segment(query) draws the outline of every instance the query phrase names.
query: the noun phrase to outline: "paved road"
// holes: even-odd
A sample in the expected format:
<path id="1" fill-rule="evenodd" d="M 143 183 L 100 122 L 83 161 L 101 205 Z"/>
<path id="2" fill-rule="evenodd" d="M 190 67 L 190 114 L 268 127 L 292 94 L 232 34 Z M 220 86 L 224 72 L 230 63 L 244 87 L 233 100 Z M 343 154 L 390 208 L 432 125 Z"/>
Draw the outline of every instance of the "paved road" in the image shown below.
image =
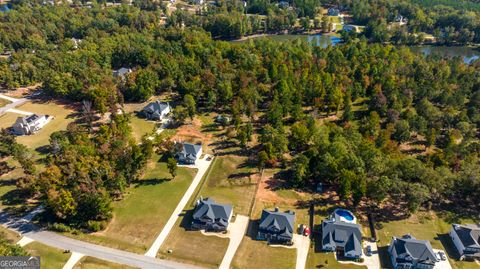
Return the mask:
<path id="1" fill-rule="evenodd" d="M 133 253 L 97 245 L 77 240 L 67 237 L 59 235 L 53 232 L 46 231 L 39 229 L 28 221 L 28 218 L 16 219 L 4 212 L 0 211 L 0 224 L 25 236 L 36 241 L 49 246 L 78 253 L 85 255 L 112 262 L 140 268 L 144 268 L 148 269 L 152 268 L 173 269 L 189 269 L 198 268 L 193 266 L 174 262 L 157 259 L 138 254 Z"/>
<path id="2" fill-rule="evenodd" d="M 230 241 L 227 250 L 219 267 L 219 269 L 229 269 L 230 265 L 239 246 L 246 232 L 248 226 L 249 220 L 248 216 L 237 215 L 234 223 L 230 223 L 228 229 L 230 233 L 229 235 Z"/>
<path id="3" fill-rule="evenodd" d="M 152 257 L 156 257 L 159 250 L 162 245 L 181 214 L 194 192 L 197 187 L 201 181 L 205 173 L 212 162 L 212 158 L 210 161 L 207 161 L 208 155 L 205 155 L 203 159 L 197 160 L 196 165 L 192 166 L 186 166 L 184 167 L 197 168 L 198 171 L 189 187 L 180 201 L 172 214 L 162 230 L 150 248 L 146 253 L 145 256 Z"/>
<path id="4" fill-rule="evenodd" d="M 84 256 L 83 254 L 75 252 L 72 252 L 70 257 L 66 264 L 64 265 L 62 269 L 70 269 L 74 268 L 74 267 Z"/>
<path id="5" fill-rule="evenodd" d="M 13 109 L 18 106 L 19 106 L 28 101 L 28 99 L 26 98 L 17 99 L 6 96 L 2 94 L 0 94 L 0 98 L 5 99 L 10 101 L 12 102 L 2 107 L 0 107 L 0 115 L 1 115 L 8 111 L 6 110 Z"/>
<path id="6" fill-rule="evenodd" d="M 294 244 L 297 250 L 296 265 L 295 269 L 305 269 L 310 245 L 310 241 L 309 237 L 297 234 L 293 235 Z"/>

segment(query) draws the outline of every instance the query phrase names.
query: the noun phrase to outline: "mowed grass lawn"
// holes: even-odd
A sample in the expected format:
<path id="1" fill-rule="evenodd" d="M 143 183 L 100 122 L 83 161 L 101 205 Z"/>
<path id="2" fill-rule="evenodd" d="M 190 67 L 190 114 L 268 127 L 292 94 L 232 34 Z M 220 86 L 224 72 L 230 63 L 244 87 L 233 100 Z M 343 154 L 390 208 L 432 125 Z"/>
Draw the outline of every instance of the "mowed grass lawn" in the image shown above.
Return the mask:
<path id="1" fill-rule="evenodd" d="M 232 268 L 237 269 L 262 269 L 266 268 L 285 269 L 290 269 L 295 268 L 296 258 L 296 250 L 282 247 L 274 247 L 268 246 L 266 242 L 253 240 L 251 237 L 245 236 L 242 241 L 236 253 L 232 262 Z"/>
<path id="2" fill-rule="evenodd" d="M 46 245 L 37 242 L 33 242 L 23 247 L 33 256 L 40 256 L 41 269 L 57 269 L 62 268 L 68 260 L 71 255 L 70 253 L 66 253 L 62 250 L 50 247 Z"/>
<path id="3" fill-rule="evenodd" d="M 157 256 L 157 257 L 191 264 L 206 268 L 218 268 L 222 260 L 229 243 L 229 238 L 222 238 L 215 236 L 208 236 L 204 235 L 199 231 L 191 231 L 184 229 L 189 227 L 192 217 L 192 211 L 193 207 L 190 207 L 188 211 L 180 217 L 174 227 L 170 232 L 166 240 L 163 244 Z M 168 253 L 170 249 L 172 252 Z"/>
<path id="4" fill-rule="evenodd" d="M 225 156 L 217 156 L 214 161 L 213 165 L 200 192 L 201 197 L 212 197 L 216 202 L 223 203 L 232 204 L 235 214 L 248 215 L 251 203 L 254 196 L 257 177 L 255 168 L 243 167 L 244 163 L 247 161 L 247 157 L 232 155 L 227 155 Z"/>
<path id="5" fill-rule="evenodd" d="M 451 228 L 451 224 L 439 215 L 432 211 L 430 212 L 419 212 L 404 220 L 394 221 L 381 223 L 382 228 L 377 230 L 377 234 L 379 241 L 378 245 L 380 251 L 383 268 L 391 268 L 389 257 L 387 251 L 387 245 L 389 245 L 393 236 L 400 237 L 406 234 L 410 234 L 421 240 L 429 240 L 433 248 L 446 250 L 446 252 L 453 269 L 467 269 L 480 268 L 480 265 L 474 262 L 458 261 L 456 259 L 458 255 L 448 234 Z M 478 221 L 470 220 L 455 220 L 455 222 L 466 223 L 478 223 Z"/>
<path id="6" fill-rule="evenodd" d="M 2 107 L 6 105 L 12 103 L 10 101 L 2 98 L 0 98 L 0 107 Z"/>
<path id="7" fill-rule="evenodd" d="M 119 264 L 106 261 L 91 257 L 83 257 L 74 267 L 74 269 L 132 269 L 136 267 L 132 267 L 125 265 Z"/>
<path id="8" fill-rule="evenodd" d="M 197 171 L 193 169 L 178 167 L 176 178 L 172 180 L 165 163 L 163 162 L 158 162 L 159 158 L 157 155 L 149 164 L 145 172 L 143 179 L 133 185 L 128 191 L 124 199 L 114 203 L 113 218 L 107 229 L 101 232 L 89 235 L 85 234 L 72 235 L 75 237 L 86 240 L 120 249 L 141 253 L 146 252 L 160 232 L 192 181 Z"/>
<path id="9" fill-rule="evenodd" d="M 51 102 L 45 103 L 36 103 L 28 102 L 16 108 L 16 109 L 28 112 L 53 116 L 54 118 L 49 122 L 39 131 L 33 135 L 23 136 L 18 136 L 17 141 L 25 145 L 31 149 L 34 150 L 42 146 L 48 145 L 50 136 L 53 132 L 66 129 L 68 124 L 74 120 L 72 116 L 74 112 L 73 110 L 62 105 Z M 23 117 L 26 115 L 8 112 L 0 116 L 0 128 L 8 128 L 13 125 L 18 117 Z"/>
<path id="10" fill-rule="evenodd" d="M 367 269 L 367 267 L 365 266 L 359 266 L 351 264 L 343 264 L 338 262 L 335 258 L 334 254 L 332 253 L 315 252 L 313 248 L 311 248 L 308 255 L 307 263 L 306 268 L 318 268 L 341 269 Z"/>

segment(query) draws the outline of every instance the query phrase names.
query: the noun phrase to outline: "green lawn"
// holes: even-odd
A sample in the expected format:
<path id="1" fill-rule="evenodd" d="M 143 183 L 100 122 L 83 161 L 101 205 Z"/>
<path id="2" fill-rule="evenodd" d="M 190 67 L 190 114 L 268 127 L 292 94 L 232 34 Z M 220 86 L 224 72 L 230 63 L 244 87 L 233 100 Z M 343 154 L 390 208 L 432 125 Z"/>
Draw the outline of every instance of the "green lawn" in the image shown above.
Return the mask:
<path id="1" fill-rule="evenodd" d="M 74 267 L 74 269 L 133 269 L 134 267 L 123 265 L 106 261 L 91 257 L 83 257 Z"/>
<path id="2" fill-rule="evenodd" d="M 409 233 L 421 240 L 429 240 L 434 249 L 445 249 L 453 269 L 468 269 L 479 268 L 478 264 L 471 262 L 466 262 L 456 261 L 455 258 L 457 255 L 450 238 L 448 234 L 452 225 L 443 218 L 433 212 L 420 212 L 404 220 L 381 223 L 382 228 L 377 230 L 378 242 L 383 267 L 388 268 L 391 266 L 386 249 L 393 235 L 399 237 L 408 233 Z M 460 218 L 459 223 L 474 223 L 474 220 L 461 220 Z"/>
<path id="3" fill-rule="evenodd" d="M 66 253 L 62 250 L 50 247 L 37 242 L 33 242 L 24 247 L 32 256 L 40 256 L 41 269 L 58 269 L 62 268 L 69 258 L 71 254 L 70 253 Z"/>
<path id="4" fill-rule="evenodd" d="M 11 243 L 15 243 L 19 241 L 21 238 L 21 236 L 17 233 L 7 229 L 2 226 L 0 226 L 0 238 L 5 239 L 9 242 Z"/>
<path id="5" fill-rule="evenodd" d="M 142 180 L 130 188 L 124 199 L 114 204 L 113 219 L 105 231 L 89 235 L 80 233 L 76 235 L 71 236 L 120 249 L 142 253 L 148 249 L 160 232 L 193 179 L 196 172 L 195 170 L 186 168 L 178 168 L 177 176 L 174 180 L 168 181 L 171 177 L 164 162 L 158 162 L 158 156 L 148 165 L 145 175 Z"/>
<path id="6" fill-rule="evenodd" d="M 242 242 L 237 251 L 232 262 L 232 268 L 237 269 L 252 269 L 256 268 L 261 269 L 265 268 L 286 269 L 295 268 L 296 258 L 296 249 L 289 249 L 281 247 L 274 247 L 268 246 L 266 242 L 253 240 L 251 237 L 245 236 L 242 241 Z"/>
<path id="7" fill-rule="evenodd" d="M 23 136 L 19 136 L 17 139 L 18 142 L 23 144 L 33 150 L 38 148 L 49 144 L 49 139 L 51 134 L 56 131 L 65 130 L 68 124 L 74 120 L 73 115 L 74 111 L 66 106 L 58 104 L 52 102 L 44 103 L 34 103 L 28 102 L 24 104 L 16 108 L 16 109 L 28 112 L 53 116 L 54 118 L 48 123 L 39 131 L 33 135 Z M 10 115 L 8 121 L 10 121 L 9 127 L 13 124 L 15 120 L 12 120 Z M 14 118 L 16 118 L 24 115 L 15 114 Z"/>
<path id="8" fill-rule="evenodd" d="M 18 117 L 22 116 L 22 115 L 15 113 L 9 112 L 7 112 L 2 115 L 0 115 L 0 129 L 3 128 L 8 128 L 12 126 L 15 122 Z M 1 98 L 0 100 L 2 100 Z"/>
<path id="9" fill-rule="evenodd" d="M 351 264 L 343 264 L 338 262 L 335 258 L 334 254 L 332 253 L 315 252 L 313 248 L 311 248 L 308 256 L 306 268 L 318 268 L 341 269 L 364 269 L 368 268 L 365 266 L 359 266 Z"/>
<path id="10" fill-rule="evenodd" d="M 228 203 L 233 205 L 235 214 L 239 214 L 248 215 L 253 196 L 255 195 L 255 187 L 258 176 L 256 173 L 255 168 L 243 167 L 244 163 L 247 161 L 247 157 L 232 155 L 228 155 L 226 156 L 218 156 L 214 162 L 206 180 L 200 192 L 203 197 L 211 197 L 215 200 L 221 203 Z"/>
<path id="11" fill-rule="evenodd" d="M 142 118 L 137 117 L 136 115 L 132 115 L 130 124 L 132 128 L 132 134 L 134 138 L 138 141 L 140 141 L 142 137 L 146 134 L 152 133 L 155 129 L 156 123 L 153 121 L 148 121 Z"/>

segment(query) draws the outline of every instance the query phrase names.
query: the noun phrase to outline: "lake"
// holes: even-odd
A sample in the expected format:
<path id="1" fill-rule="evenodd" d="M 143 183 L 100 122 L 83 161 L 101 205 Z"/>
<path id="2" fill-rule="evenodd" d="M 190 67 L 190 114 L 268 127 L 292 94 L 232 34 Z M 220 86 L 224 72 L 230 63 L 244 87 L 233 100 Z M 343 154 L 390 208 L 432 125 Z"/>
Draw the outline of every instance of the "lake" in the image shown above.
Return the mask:
<path id="1" fill-rule="evenodd" d="M 451 57 L 462 57 L 464 62 L 469 64 L 476 60 L 480 59 L 480 51 L 474 49 L 470 47 L 440 46 L 423 45 L 421 46 L 411 46 L 410 48 L 413 52 L 420 53 L 424 55 L 437 55 Z M 299 39 L 307 40 L 317 46 L 324 48 L 331 45 L 335 45 L 341 42 L 341 38 L 334 35 L 293 35 L 287 34 L 285 35 L 273 35 L 257 37 L 255 38 L 266 38 L 277 41 L 285 41 Z"/>

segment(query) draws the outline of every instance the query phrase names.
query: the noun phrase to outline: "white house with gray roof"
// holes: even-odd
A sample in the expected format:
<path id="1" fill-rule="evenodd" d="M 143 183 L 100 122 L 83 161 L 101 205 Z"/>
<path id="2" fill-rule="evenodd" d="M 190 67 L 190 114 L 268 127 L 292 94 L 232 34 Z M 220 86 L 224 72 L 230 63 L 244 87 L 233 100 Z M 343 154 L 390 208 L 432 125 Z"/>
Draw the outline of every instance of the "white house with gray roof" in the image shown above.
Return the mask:
<path id="1" fill-rule="evenodd" d="M 145 106 L 142 112 L 145 117 L 150 120 L 154 120 L 158 121 L 159 120 L 163 120 L 171 111 L 171 107 L 168 102 L 162 102 L 158 100 L 153 102 L 152 102 Z"/>
<path id="2" fill-rule="evenodd" d="M 194 229 L 217 232 L 226 231 L 233 215 L 232 205 L 222 204 L 217 203 L 211 198 L 206 198 L 204 199 L 199 199 L 196 204 L 193 215 L 193 220 L 190 226 Z"/>
<path id="3" fill-rule="evenodd" d="M 16 121 L 12 127 L 13 131 L 16 135 L 29 135 L 34 133 L 38 131 L 42 128 L 48 123 L 49 119 L 48 115 L 43 115 L 34 114 L 24 117 L 19 117 Z"/>
<path id="4" fill-rule="evenodd" d="M 468 259 L 466 260 L 471 260 L 475 259 L 480 260 L 480 224 L 466 224 L 468 225 L 453 224 L 451 230 L 449 234 L 456 248 L 460 255 L 461 260 Z"/>
<path id="5" fill-rule="evenodd" d="M 361 226 L 355 223 L 342 221 L 340 218 L 332 218 L 322 221 L 322 250 L 328 252 L 336 252 L 337 257 L 352 259 L 360 259 L 362 256 L 362 239 Z"/>
<path id="6" fill-rule="evenodd" d="M 435 267 L 435 263 L 440 262 L 433 250 L 431 245 L 429 241 L 423 240 L 419 240 L 414 237 L 410 235 L 405 235 L 401 238 L 393 237 L 392 241 L 388 249 L 391 258 L 392 264 L 394 269 L 432 269 Z"/>
<path id="7" fill-rule="evenodd" d="M 261 216 L 259 228 L 257 234 L 257 240 L 266 240 L 270 243 L 292 244 L 295 220 L 295 213 L 291 211 L 280 212 L 278 208 L 273 211 L 263 210 Z"/>
<path id="8" fill-rule="evenodd" d="M 202 154 L 202 145 L 200 144 L 194 144 L 183 142 L 178 142 L 180 143 L 176 143 L 176 151 L 177 149 L 175 156 L 178 161 L 179 162 L 185 164 L 195 164 Z"/>
<path id="9" fill-rule="evenodd" d="M 127 75 L 133 72 L 131 68 L 122 67 L 122 68 L 115 70 L 113 70 L 113 75 L 114 77 L 123 78 Z"/>

